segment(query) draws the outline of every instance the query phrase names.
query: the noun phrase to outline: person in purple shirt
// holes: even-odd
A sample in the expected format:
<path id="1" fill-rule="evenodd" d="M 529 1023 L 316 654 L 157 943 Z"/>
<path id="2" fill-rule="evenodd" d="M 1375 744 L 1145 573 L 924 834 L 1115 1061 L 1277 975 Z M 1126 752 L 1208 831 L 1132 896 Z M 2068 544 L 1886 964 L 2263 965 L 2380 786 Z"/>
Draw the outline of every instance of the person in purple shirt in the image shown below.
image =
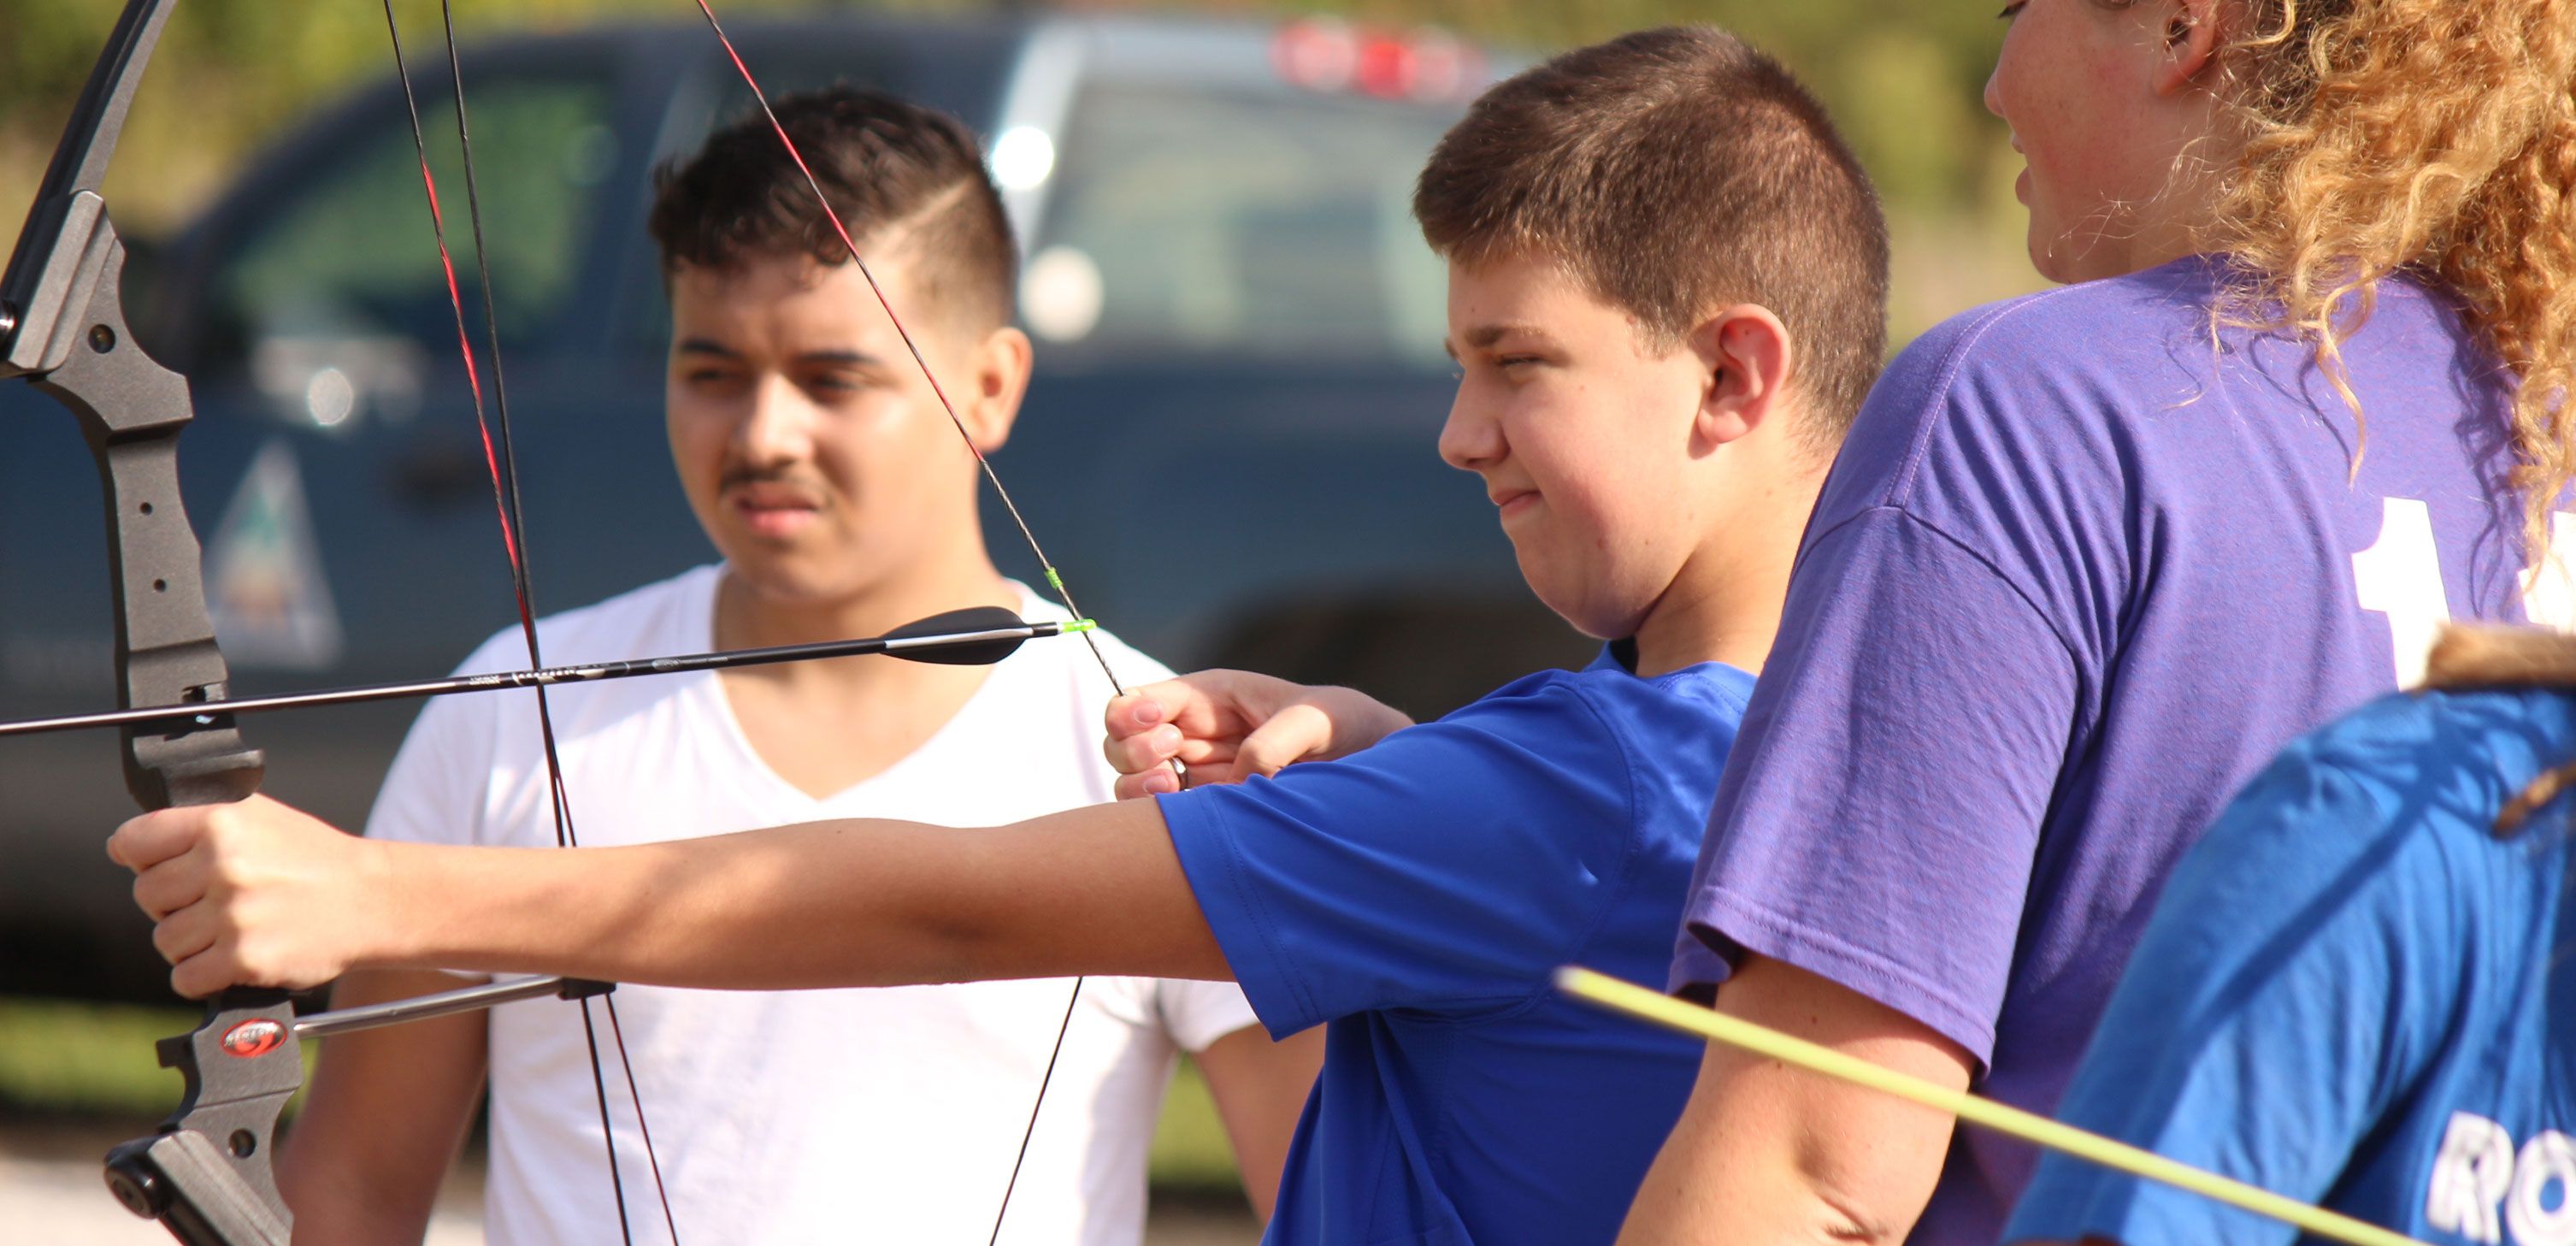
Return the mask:
<path id="1" fill-rule="evenodd" d="M 2522 575 L 2568 482 L 2571 239 L 2570 33 L 2554 7 L 2476 0 L 2409 3 L 2261 0 L 2019 0 L 1985 102 L 2013 127 L 2034 262 L 2065 288 L 1961 315 L 1904 350 L 1866 401 L 1805 533 L 1781 628 L 1725 773 L 1690 893 L 1670 985 L 1736 1014 L 2041 1113 L 2059 1100 L 2170 868 L 2235 791 L 2292 737 L 2420 675 L 2430 639 L 2447 617 L 2565 619 L 2565 579 Z M 1633 1206 L 1622 1242 L 1994 1242 L 2035 1161 L 2029 1150 L 1915 1107 L 1712 1046 L 1686 1109 Z"/>

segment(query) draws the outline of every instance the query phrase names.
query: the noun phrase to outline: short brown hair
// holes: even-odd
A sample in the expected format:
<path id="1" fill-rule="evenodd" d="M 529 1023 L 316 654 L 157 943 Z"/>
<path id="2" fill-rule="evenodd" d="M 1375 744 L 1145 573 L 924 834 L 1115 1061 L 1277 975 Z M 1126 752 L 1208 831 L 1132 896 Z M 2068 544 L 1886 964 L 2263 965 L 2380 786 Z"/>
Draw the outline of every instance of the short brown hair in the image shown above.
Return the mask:
<path id="1" fill-rule="evenodd" d="M 954 117 L 876 91 L 839 86 L 777 99 L 773 109 L 846 227 L 861 245 L 900 229 L 917 258 L 914 282 L 930 313 L 979 328 L 999 327 L 1010 315 L 1018 259 L 1008 220 L 973 133 Z M 658 167 L 648 230 L 660 248 L 666 278 L 681 264 L 724 271 L 761 256 L 803 255 L 826 267 L 848 262 L 848 250 L 814 203 L 813 191 L 758 107 L 713 134 L 695 155 Z"/>
<path id="2" fill-rule="evenodd" d="M 1778 63 L 1728 33 L 1704 26 L 1647 30 L 1567 53 L 1490 88 L 1441 140 L 1419 178 L 1413 209 L 1433 250 L 1467 266 L 1525 251 L 1553 257 L 1597 297 L 1627 311 L 1659 345 L 1676 343 L 1707 313 L 1734 301 L 1759 303 L 1779 316 L 1796 341 L 1798 378 L 1812 414 L 1801 434 L 1818 450 L 1836 446 L 1884 362 L 1889 251 L 1885 222 L 1875 190 L 1819 103 Z"/>

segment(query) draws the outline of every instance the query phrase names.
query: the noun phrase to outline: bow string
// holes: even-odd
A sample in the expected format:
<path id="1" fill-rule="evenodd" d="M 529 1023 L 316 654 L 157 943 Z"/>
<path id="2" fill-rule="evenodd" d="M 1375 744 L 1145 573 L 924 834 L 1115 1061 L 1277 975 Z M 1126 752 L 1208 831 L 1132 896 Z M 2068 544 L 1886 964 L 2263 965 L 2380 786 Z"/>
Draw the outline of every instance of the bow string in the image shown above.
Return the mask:
<path id="1" fill-rule="evenodd" d="M 469 117 L 450 1 L 440 2 L 468 214 L 492 374 L 492 409 L 498 419 L 487 418 L 485 395 L 415 95 L 392 0 L 382 0 L 388 35 L 415 151 L 493 497 L 515 608 L 531 668 L 543 668 L 523 504 L 498 339 L 499 331 L 471 148 Z M 583 1031 L 622 1242 L 632 1246 L 634 1237 L 591 995 L 579 998 Z M 602 991 L 596 997 L 602 1007 L 670 1242 L 681 1241 L 613 995 Z M 533 688 L 557 847 L 580 846 L 554 728 L 546 685 Z"/>

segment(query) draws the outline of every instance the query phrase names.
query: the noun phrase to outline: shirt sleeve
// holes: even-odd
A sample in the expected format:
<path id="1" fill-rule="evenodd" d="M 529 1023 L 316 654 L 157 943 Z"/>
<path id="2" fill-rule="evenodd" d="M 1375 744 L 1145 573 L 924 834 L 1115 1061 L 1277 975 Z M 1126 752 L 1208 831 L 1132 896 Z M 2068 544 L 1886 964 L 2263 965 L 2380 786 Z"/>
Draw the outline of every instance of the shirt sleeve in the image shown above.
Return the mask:
<path id="1" fill-rule="evenodd" d="M 1603 716 L 1566 680 L 1542 677 L 1504 689 L 1442 720 L 1401 731 L 1350 759 L 1288 767 L 1276 777 L 1162 797 L 1160 804 L 1189 883 L 1248 999 L 1274 1037 L 1362 1011 L 1396 1007 L 1460 1013 L 1510 1009 L 1548 991 L 1548 973 L 1571 960 L 1628 887 L 1639 859 L 1630 760 Z"/>
<path id="2" fill-rule="evenodd" d="M 1747 951 L 1816 973 L 1912 1017 L 1964 1046 L 1981 1064 L 1990 1058 L 2038 839 L 2076 719 L 2078 669 L 2071 650 L 2034 602 L 1991 564 L 1947 534 L 1898 508 L 1872 507 L 1813 537 L 1794 574 L 1779 641 L 1762 674 L 1724 777 L 1691 886 L 1671 986 L 1686 993 L 1714 988 Z"/>
<path id="3" fill-rule="evenodd" d="M 2307 1202 L 2325 1200 L 2364 1137 L 2440 1048 L 2451 1025 L 2468 938 L 2461 910 L 2439 892 L 2462 872 L 2425 828 L 2390 824 L 2348 776 L 2292 758 L 2260 776 L 2183 861 L 2164 894 L 2058 1114 L 2067 1122 Z M 2095 1235 L 2128 1246 L 2282 1246 L 2300 1239 L 2297 1229 L 2177 1189 L 2053 1154 L 2044 1157 L 2009 1225 L 2004 1241 L 2077 1241 Z"/>
<path id="4" fill-rule="evenodd" d="M 487 839 L 482 801 L 493 779 L 502 713 L 534 714 L 534 692 L 512 689 L 430 699 L 405 736 L 372 805 L 365 830 L 367 838 L 414 843 L 483 845 Z M 453 672 L 460 675 L 511 669 L 501 646 L 517 639 L 514 630 L 500 633 L 477 648 Z"/>
<path id="5" fill-rule="evenodd" d="M 473 759 L 472 707 L 464 704 L 465 697 L 430 702 L 406 735 L 371 808 L 365 831 L 367 838 L 404 842 L 439 844 L 473 844 L 479 841 L 479 797 L 490 774 L 488 754 L 479 766 Z"/>
<path id="6" fill-rule="evenodd" d="M 1241 987 L 1236 983 L 1167 979 L 1154 981 L 1155 1011 L 1164 1030 L 1183 1051 L 1198 1053 L 1229 1035 L 1259 1023 Z"/>

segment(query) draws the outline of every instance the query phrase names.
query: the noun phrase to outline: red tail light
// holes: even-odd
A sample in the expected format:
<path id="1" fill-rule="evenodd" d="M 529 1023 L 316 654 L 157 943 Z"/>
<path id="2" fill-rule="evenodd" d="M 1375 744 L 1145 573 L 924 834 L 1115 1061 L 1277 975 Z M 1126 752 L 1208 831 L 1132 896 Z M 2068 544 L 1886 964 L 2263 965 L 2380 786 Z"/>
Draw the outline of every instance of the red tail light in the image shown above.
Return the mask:
<path id="1" fill-rule="evenodd" d="M 1283 26 L 1273 43 L 1272 62 L 1283 79 L 1302 88 L 1320 92 L 1353 91 L 1380 99 L 1453 99 L 1479 83 L 1482 62 L 1471 47 L 1437 30 L 1403 36 L 1359 28 L 1335 18 L 1313 18 Z"/>

